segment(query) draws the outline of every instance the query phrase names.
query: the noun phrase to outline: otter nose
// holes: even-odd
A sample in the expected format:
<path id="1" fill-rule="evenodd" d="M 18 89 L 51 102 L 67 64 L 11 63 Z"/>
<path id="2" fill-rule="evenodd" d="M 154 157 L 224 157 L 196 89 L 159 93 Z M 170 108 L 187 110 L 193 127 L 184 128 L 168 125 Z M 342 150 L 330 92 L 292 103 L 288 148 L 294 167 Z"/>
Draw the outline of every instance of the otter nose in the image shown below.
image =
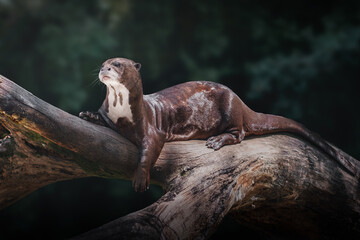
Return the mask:
<path id="1" fill-rule="evenodd" d="M 107 71 L 111 71 L 111 68 L 109 67 L 104 67 L 99 70 L 102 72 L 106 70 Z"/>

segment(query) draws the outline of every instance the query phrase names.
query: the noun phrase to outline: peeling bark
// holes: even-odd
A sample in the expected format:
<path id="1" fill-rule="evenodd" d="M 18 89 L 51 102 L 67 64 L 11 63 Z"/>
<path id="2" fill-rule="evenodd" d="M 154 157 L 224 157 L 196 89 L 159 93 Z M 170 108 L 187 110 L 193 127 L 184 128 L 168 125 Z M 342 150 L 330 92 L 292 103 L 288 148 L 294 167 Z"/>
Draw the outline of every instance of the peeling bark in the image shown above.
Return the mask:
<path id="1" fill-rule="evenodd" d="M 142 210 L 132 213 L 75 238 L 77 239 L 205 239 L 210 237 L 225 215 L 229 214 L 241 223 L 273 236 L 291 236 L 317 239 L 321 238 L 360 237 L 360 194 L 359 177 L 350 175 L 341 168 L 338 163 L 309 143 L 292 135 L 278 134 L 259 137 L 250 138 L 237 145 L 227 146 L 217 151 L 206 148 L 204 141 L 192 141 L 167 143 L 151 173 L 151 180 L 165 189 L 165 194 L 156 202 Z M 68 179 L 92 176 L 131 179 L 136 166 L 138 152 L 136 147 L 110 129 L 89 123 L 67 113 L 39 99 L 6 78 L 0 77 L 0 208 L 4 208 L 29 193 L 47 184 Z M 355 159 L 350 160 L 360 170 L 360 163 Z"/>

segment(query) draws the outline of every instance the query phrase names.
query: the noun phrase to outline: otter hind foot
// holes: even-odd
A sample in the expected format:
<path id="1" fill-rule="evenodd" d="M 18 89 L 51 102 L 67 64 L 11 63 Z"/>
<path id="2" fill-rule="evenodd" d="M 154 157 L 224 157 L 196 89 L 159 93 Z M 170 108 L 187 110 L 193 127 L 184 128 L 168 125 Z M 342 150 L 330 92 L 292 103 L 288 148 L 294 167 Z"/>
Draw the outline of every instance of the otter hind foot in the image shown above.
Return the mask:
<path id="1" fill-rule="evenodd" d="M 215 136 L 210 137 L 207 141 L 206 144 L 207 147 L 216 150 L 218 150 L 225 145 L 230 145 L 239 143 L 243 140 L 244 136 L 243 134 L 238 134 L 238 132 L 234 133 L 225 133 Z"/>

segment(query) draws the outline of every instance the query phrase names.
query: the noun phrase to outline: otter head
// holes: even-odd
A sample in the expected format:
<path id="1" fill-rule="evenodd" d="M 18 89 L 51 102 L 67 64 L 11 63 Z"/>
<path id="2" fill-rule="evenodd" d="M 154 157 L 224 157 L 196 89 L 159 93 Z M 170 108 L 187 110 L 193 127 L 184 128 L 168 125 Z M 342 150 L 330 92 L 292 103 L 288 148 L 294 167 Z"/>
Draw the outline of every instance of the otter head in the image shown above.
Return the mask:
<path id="1" fill-rule="evenodd" d="M 109 87 L 112 86 L 117 86 L 120 84 L 124 85 L 128 89 L 130 90 L 134 88 L 138 89 L 142 87 L 141 79 L 139 71 L 142 65 L 131 60 L 123 58 L 113 58 L 107 60 L 103 63 L 99 73 L 99 77 L 100 81 Z"/>
<path id="2" fill-rule="evenodd" d="M 107 95 L 103 105 L 105 111 L 108 117 L 116 124 L 126 118 L 128 122 L 133 123 L 133 118 L 136 107 L 141 105 L 141 100 L 143 95 L 141 79 L 139 71 L 141 66 L 140 64 L 128 59 L 122 58 L 113 58 L 104 62 L 100 70 L 99 75 L 99 80 L 107 86 Z"/>

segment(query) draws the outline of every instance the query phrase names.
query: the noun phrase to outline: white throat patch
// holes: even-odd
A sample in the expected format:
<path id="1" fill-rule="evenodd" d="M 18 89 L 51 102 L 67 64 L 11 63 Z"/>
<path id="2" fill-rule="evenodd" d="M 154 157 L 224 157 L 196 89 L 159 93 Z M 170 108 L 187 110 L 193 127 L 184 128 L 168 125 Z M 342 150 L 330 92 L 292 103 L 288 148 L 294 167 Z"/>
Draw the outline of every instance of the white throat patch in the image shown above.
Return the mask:
<path id="1" fill-rule="evenodd" d="M 109 112 L 107 114 L 110 119 L 116 124 L 119 118 L 127 118 L 132 124 L 133 122 L 133 117 L 130 104 L 129 103 L 129 91 L 123 84 L 119 83 L 114 83 L 107 85 L 107 87 L 109 92 L 108 97 Z"/>

